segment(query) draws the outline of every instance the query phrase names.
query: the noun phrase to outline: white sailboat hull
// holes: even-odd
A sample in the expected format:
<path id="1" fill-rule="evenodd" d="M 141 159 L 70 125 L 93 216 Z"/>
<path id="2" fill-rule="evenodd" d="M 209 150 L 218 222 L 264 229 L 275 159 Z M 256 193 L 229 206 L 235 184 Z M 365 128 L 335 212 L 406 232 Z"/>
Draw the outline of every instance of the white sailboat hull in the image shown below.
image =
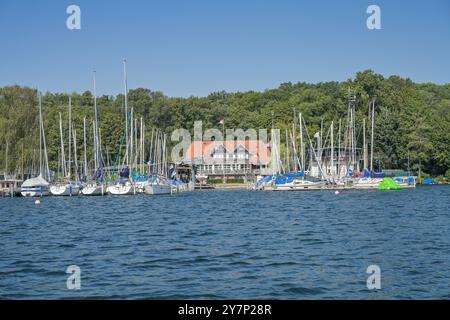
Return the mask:
<path id="1" fill-rule="evenodd" d="M 295 180 L 291 183 L 279 184 L 273 184 L 271 190 L 274 191 L 301 191 L 316 190 L 320 190 L 324 187 L 324 183 L 320 181 L 318 182 L 314 182 L 306 180 Z"/>
<path id="2" fill-rule="evenodd" d="M 88 196 L 101 196 L 105 194 L 107 188 L 103 185 L 99 185 L 93 184 L 95 185 L 86 185 L 81 191 L 83 195 Z"/>
<path id="3" fill-rule="evenodd" d="M 65 184 L 67 185 L 54 185 L 50 186 L 50 193 L 54 196 L 77 196 L 79 193 L 80 189 L 81 188 L 77 185 Z"/>
<path id="4" fill-rule="evenodd" d="M 116 185 L 109 186 L 107 190 L 111 195 L 132 195 L 136 194 L 136 189 L 134 185 L 130 184 L 114 184 Z"/>
<path id="5" fill-rule="evenodd" d="M 355 182 L 353 187 L 356 189 L 378 189 L 379 186 L 383 180 L 384 179 L 374 178 L 362 178 Z"/>
<path id="6" fill-rule="evenodd" d="M 150 182 L 146 181 L 143 182 L 141 181 L 137 182 L 135 182 L 136 193 L 144 193 L 145 189 L 145 186 Z"/>
<path id="7" fill-rule="evenodd" d="M 21 188 L 21 192 L 20 192 L 23 197 L 34 197 L 49 196 L 49 194 L 48 187 L 42 187 L 44 188 L 38 187 L 31 187 L 27 188 Z"/>

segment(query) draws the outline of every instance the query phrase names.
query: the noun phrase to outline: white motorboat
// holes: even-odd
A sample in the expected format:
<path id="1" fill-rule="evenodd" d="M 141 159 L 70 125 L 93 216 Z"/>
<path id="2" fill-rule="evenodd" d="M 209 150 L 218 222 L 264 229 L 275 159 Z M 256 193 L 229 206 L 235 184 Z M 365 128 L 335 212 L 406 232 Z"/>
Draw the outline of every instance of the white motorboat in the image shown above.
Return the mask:
<path id="1" fill-rule="evenodd" d="M 416 186 L 416 178 L 412 176 L 407 176 L 403 177 L 394 177 L 393 179 L 396 183 L 398 185 L 404 188 L 415 188 Z"/>

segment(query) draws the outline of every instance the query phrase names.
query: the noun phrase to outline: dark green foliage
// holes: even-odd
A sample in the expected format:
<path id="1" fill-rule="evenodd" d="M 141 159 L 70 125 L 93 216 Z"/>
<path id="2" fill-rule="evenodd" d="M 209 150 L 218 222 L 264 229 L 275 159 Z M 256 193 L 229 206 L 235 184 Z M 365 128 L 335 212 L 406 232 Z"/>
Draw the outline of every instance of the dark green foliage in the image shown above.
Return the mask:
<path id="1" fill-rule="evenodd" d="M 337 131 L 337 122 L 340 118 L 345 123 L 349 90 L 355 93 L 357 98 L 357 131 L 361 132 L 362 119 L 367 118 L 369 101 L 376 98 L 375 159 L 383 168 L 407 169 L 408 157 L 412 169 L 434 175 L 449 175 L 450 161 L 450 85 L 420 84 L 395 76 L 387 78 L 368 70 L 356 74 L 355 78 L 340 83 L 332 82 L 315 84 L 299 83 L 283 83 L 278 88 L 259 92 L 252 91 L 231 93 L 217 92 L 204 97 L 190 97 L 186 98 L 168 97 L 161 93 L 142 88 L 129 91 L 129 106 L 134 108 L 136 118 L 143 117 L 147 129 L 146 138 L 150 138 L 152 128 L 158 128 L 169 134 L 176 128 L 186 128 L 192 132 L 194 121 L 203 120 L 203 130 L 214 127 L 221 129 L 219 121 L 224 118 L 226 128 L 271 128 L 273 119 L 275 128 L 284 129 L 291 126 L 294 107 L 297 113 L 302 112 L 310 134 L 318 131 L 322 117 L 327 129 L 333 119 Z M 0 88 L 0 171 L 4 170 L 6 141 L 9 145 L 9 171 L 17 171 L 21 168 L 22 143 L 24 147 L 25 168 L 31 166 L 33 150 L 38 148 L 38 113 L 36 91 L 27 87 L 12 86 Z M 120 94 L 115 97 L 103 96 L 97 99 L 100 117 L 103 147 L 108 149 L 111 159 L 115 159 L 123 132 L 124 106 L 124 95 Z M 58 163 L 59 135 L 59 112 L 62 113 L 66 142 L 68 131 L 68 95 L 46 93 L 43 97 L 45 125 L 50 166 L 55 170 Z M 88 119 L 88 157 L 91 158 L 92 146 L 93 97 L 91 92 L 87 91 L 81 94 L 72 93 L 73 121 L 77 134 L 79 160 L 83 155 L 83 117 Z"/>

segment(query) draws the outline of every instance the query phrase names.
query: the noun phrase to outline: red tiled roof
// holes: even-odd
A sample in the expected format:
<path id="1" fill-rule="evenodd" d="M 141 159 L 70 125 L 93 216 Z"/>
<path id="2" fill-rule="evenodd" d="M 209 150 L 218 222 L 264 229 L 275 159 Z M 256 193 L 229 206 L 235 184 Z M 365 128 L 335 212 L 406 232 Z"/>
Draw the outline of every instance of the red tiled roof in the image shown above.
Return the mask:
<path id="1" fill-rule="evenodd" d="M 224 146 L 228 153 L 233 153 L 239 146 L 243 146 L 250 153 L 249 159 L 250 163 L 257 165 L 258 164 L 268 164 L 271 159 L 270 145 L 262 140 L 236 140 L 232 141 L 193 141 L 187 150 L 186 155 L 186 160 L 190 161 L 194 158 L 209 158 L 213 152 L 217 147 Z"/>

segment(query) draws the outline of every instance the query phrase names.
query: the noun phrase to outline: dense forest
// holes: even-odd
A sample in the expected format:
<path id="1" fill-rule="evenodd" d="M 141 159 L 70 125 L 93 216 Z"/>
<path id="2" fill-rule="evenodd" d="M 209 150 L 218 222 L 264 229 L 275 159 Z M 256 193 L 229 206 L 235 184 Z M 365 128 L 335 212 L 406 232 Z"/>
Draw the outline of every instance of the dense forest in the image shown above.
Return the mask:
<path id="1" fill-rule="evenodd" d="M 376 98 L 375 137 L 374 151 L 376 160 L 384 169 L 406 169 L 409 160 L 413 169 L 434 176 L 450 176 L 450 84 L 440 85 L 429 83 L 419 84 L 397 76 L 386 77 L 367 70 L 344 82 L 328 82 L 315 84 L 301 83 L 283 83 L 278 88 L 258 92 L 254 91 L 230 93 L 216 92 L 204 97 L 169 97 L 160 92 L 139 88 L 128 91 L 129 106 L 134 108 L 135 117 L 143 117 L 148 133 L 154 128 L 158 128 L 169 134 L 176 128 L 192 129 L 195 120 L 202 120 L 204 129 L 218 127 L 220 119 L 225 119 L 226 128 L 271 128 L 273 115 L 275 127 L 283 130 L 292 123 L 294 108 L 303 115 L 310 132 L 315 132 L 320 128 L 321 119 L 327 127 L 330 122 L 345 118 L 347 113 L 349 89 L 357 96 L 356 122 L 359 126 L 368 114 L 369 100 Z M 8 169 L 9 173 L 20 172 L 22 167 L 29 168 L 38 158 L 38 148 L 39 142 L 37 93 L 35 89 L 17 86 L 0 87 L 0 171 L 3 172 L 6 165 L 6 149 L 8 149 Z M 114 96 L 101 96 L 97 99 L 103 148 L 113 158 L 118 151 L 123 132 L 124 104 L 124 94 Z M 59 113 L 61 112 L 66 132 L 68 127 L 68 93 L 45 93 L 42 98 L 49 162 L 51 168 L 56 169 L 58 162 L 59 138 Z M 88 119 L 88 132 L 92 132 L 93 108 L 93 94 L 87 91 L 81 94 L 72 92 L 72 117 L 78 140 L 79 158 L 83 155 L 82 137 L 84 116 Z"/>

